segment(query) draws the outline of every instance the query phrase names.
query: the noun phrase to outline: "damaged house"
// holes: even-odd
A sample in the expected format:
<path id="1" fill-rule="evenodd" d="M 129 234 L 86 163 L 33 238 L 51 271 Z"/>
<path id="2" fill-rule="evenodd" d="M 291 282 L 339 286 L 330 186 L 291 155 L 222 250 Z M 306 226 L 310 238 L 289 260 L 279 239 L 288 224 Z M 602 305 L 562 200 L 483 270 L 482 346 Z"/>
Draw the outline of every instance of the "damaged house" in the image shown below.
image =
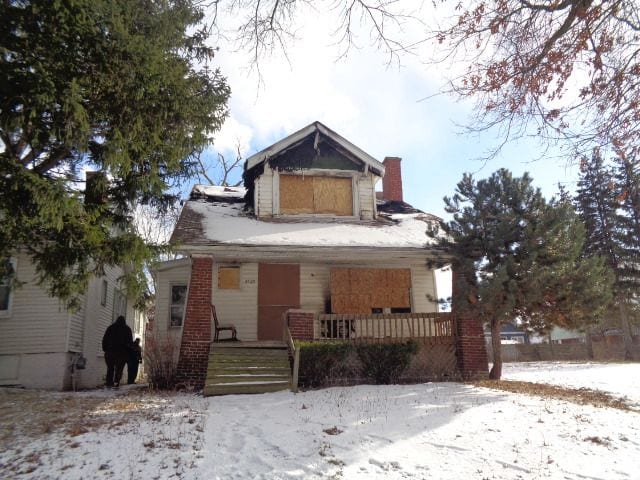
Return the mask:
<path id="1" fill-rule="evenodd" d="M 194 186 L 171 238 L 185 258 L 161 264 L 156 271 L 157 295 L 154 334 L 167 336 L 176 345 L 179 379 L 213 394 L 275 390 L 289 387 L 290 377 L 285 339 L 364 341 L 402 341 L 412 338 L 434 348 L 424 356 L 430 377 L 486 370 L 486 357 L 467 355 L 467 365 L 455 344 L 461 337 L 451 315 L 438 313 L 434 261 L 445 261 L 426 232 L 438 219 L 403 202 L 400 158 L 386 157 L 382 163 L 317 121 L 248 158 L 243 171 L 244 187 Z M 265 363 L 268 354 L 284 376 L 278 377 L 277 368 L 260 379 L 246 380 L 247 370 L 218 375 L 225 357 Z M 484 355 L 482 329 L 474 326 L 473 334 L 478 337 Z M 383 192 L 375 192 L 380 182 Z M 235 337 L 239 342 L 224 341 Z"/>

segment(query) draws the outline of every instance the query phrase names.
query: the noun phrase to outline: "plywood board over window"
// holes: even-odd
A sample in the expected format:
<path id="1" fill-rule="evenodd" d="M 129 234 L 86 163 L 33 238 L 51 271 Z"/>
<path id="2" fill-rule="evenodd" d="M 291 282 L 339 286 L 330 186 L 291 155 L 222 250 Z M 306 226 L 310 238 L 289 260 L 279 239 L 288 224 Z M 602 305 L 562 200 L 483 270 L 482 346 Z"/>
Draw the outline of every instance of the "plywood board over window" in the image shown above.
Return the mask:
<path id="1" fill-rule="evenodd" d="M 372 313 L 373 309 L 398 308 L 410 310 L 411 306 L 410 294 L 411 282 L 410 269 L 376 268 L 332 268 L 330 283 L 332 313 L 349 314 L 356 313 L 363 314 Z"/>
<path id="2" fill-rule="evenodd" d="M 220 266 L 218 269 L 218 289 L 240 289 L 240 266 Z"/>
<path id="3" fill-rule="evenodd" d="M 353 205 L 352 182 L 351 178 L 333 177 L 314 177 L 314 213 L 333 214 L 343 216 L 349 216 L 353 215 Z"/>
<path id="4" fill-rule="evenodd" d="M 314 213 L 314 204 L 313 177 L 309 176 L 289 175 L 280 175 L 280 214 L 310 214 Z"/>
<path id="5" fill-rule="evenodd" d="M 353 194 L 351 177 L 340 177 L 297 175 L 280 175 L 280 214 L 330 214 L 342 216 L 353 216 Z"/>

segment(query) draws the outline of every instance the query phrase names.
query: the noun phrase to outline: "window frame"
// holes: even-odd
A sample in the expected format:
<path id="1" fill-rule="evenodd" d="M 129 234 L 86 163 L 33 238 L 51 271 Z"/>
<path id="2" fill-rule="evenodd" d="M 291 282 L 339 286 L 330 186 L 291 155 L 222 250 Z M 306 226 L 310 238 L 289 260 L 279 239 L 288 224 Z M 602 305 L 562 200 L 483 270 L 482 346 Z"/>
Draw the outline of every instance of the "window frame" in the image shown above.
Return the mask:
<path id="1" fill-rule="evenodd" d="M 167 324 L 169 329 L 176 328 L 182 328 L 184 324 L 184 319 L 185 315 L 189 289 L 187 283 L 171 283 L 169 286 L 168 311 L 168 322 Z M 182 313 L 180 323 L 179 325 L 175 324 L 175 326 L 172 321 L 172 314 L 174 305 L 173 298 L 173 289 L 176 287 L 184 287 L 185 291 L 184 302 L 182 305 Z"/>
<path id="2" fill-rule="evenodd" d="M 8 292 L 7 309 L 0 309 L 0 318 L 5 317 L 10 317 L 12 312 L 14 289 L 11 284 L 11 279 L 0 279 L 0 285 L 8 288 Z M 17 273 L 17 257 L 10 257 L 9 262 L 12 266 L 14 273 L 14 278 Z M 7 285 L 1 285 L 5 283 Z"/>

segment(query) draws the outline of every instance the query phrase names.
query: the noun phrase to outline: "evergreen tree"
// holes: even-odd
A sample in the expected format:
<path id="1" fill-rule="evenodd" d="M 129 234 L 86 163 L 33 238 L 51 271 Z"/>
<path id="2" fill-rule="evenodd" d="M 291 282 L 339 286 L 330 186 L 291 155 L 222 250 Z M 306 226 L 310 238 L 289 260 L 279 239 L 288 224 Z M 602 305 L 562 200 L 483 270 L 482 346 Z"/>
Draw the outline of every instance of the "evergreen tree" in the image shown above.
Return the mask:
<path id="1" fill-rule="evenodd" d="M 0 258 L 7 258 L 19 250 L 28 254 L 36 266 L 39 282 L 72 307 L 92 274 L 101 274 L 105 265 L 127 265 L 129 292 L 139 290 L 144 280 L 141 267 L 153 254 L 153 247 L 138 237 L 131 222 L 135 205 L 149 205 L 161 211 L 175 199 L 168 192 L 198 169 L 195 155 L 209 144 L 212 133 L 219 129 L 225 117 L 229 90 L 220 72 L 208 70 L 215 50 L 206 45 L 207 33 L 197 28 L 203 13 L 189 0 L 122 0 L 28 1 L 6 1 L 0 4 L 0 228 Z M 85 199 L 81 183 L 83 170 L 100 171 Z"/>
<path id="2" fill-rule="evenodd" d="M 584 249 L 585 255 L 600 255 L 606 258 L 615 276 L 614 295 L 610 308 L 608 321 L 622 329 L 628 359 L 632 356 L 632 343 L 630 323 L 638 314 L 638 295 L 640 291 L 640 178 L 632 162 L 616 159 L 613 164 L 604 162 L 597 151 L 589 159 L 583 159 L 581 163 L 580 176 L 575 202 L 580 216 L 585 223 L 587 235 Z"/>
<path id="3" fill-rule="evenodd" d="M 528 174 L 516 179 L 507 169 L 500 169 L 487 179 L 475 181 L 471 175 L 465 174 L 452 198 L 445 197 L 446 210 L 454 215 L 453 220 L 443 225 L 447 237 L 441 240 L 441 244 L 454 258 L 454 268 L 461 274 L 454 295 L 454 310 L 464 315 L 474 315 L 491 328 L 494 363 L 490 374 L 491 378 L 500 379 L 502 366 L 500 334 L 502 323 L 518 319 L 525 328 L 547 333 L 554 324 L 570 328 L 578 328 L 601 319 L 610 298 L 612 279 L 609 269 L 600 257 L 581 258 L 585 231 L 570 203 L 564 200 L 547 202 Z"/>

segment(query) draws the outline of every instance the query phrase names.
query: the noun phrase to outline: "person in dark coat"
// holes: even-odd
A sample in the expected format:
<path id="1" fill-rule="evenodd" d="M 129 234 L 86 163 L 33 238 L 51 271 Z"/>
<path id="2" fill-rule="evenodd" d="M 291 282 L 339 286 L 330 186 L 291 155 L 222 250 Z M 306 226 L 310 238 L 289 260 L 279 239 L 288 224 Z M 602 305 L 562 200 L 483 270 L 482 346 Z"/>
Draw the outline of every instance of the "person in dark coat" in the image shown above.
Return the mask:
<path id="1" fill-rule="evenodd" d="M 124 367 L 128 360 L 130 351 L 133 344 L 133 336 L 130 328 L 126 323 L 124 316 L 119 316 L 114 323 L 107 328 L 102 340 L 102 346 L 105 356 L 105 361 L 107 365 L 106 387 L 115 387 L 119 386 Z"/>
<path id="2" fill-rule="evenodd" d="M 129 355 L 127 363 L 128 384 L 134 384 L 138 373 L 139 364 L 142 363 L 142 350 L 140 344 L 140 338 L 136 338 L 129 352 Z"/>

